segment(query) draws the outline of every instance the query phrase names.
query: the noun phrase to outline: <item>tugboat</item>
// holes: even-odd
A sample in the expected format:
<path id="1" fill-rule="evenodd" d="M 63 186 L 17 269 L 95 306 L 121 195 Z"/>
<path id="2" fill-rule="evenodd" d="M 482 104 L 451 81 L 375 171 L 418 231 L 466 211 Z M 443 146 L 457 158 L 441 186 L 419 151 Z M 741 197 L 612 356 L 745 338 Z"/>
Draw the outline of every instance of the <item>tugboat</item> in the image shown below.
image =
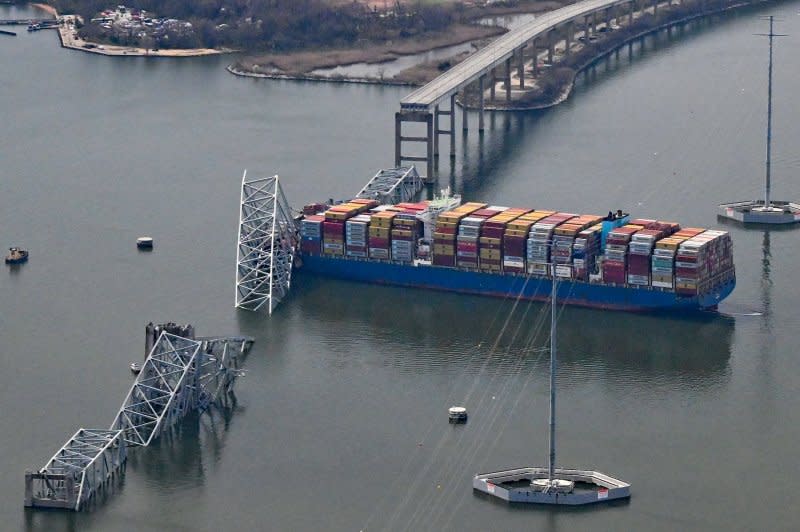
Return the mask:
<path id="1" fill-rule="evenodd" d="M 141 371 L 141 369 L 142 369 L 140 364 L 134 362 L 130 364 L 130 367 L 131 371 L 134 375 L 138 375 Z"/>
<path id="2" fill-rule="evenodd" d="M 9 254 L 5 258 L 5 263 L 13 265 L 14 264 L 21 264 L 27 262 L 29 255 L 29 251 L 14 247 L 9 248 Z"/>

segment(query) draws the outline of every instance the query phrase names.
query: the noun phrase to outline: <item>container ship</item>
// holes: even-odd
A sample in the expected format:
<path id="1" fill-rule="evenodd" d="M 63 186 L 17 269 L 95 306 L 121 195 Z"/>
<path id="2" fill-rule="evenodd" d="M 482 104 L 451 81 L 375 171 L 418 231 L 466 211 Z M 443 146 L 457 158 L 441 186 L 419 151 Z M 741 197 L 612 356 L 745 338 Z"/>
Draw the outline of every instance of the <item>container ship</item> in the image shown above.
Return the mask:
<path id="1" fill-rule="evenodd" d="M 734 290 L 735 280 L 731 238 L 727 232 L 689 227 L 682 228 L 679 223 L 632 217 L 620 211 L 603 216 L 588 215 L 529 208 L 511 208 L 472 202 L 461 204 L 460 198 L 440 198 L 430 201 L 384 205 L 370 199 L 356 199 L 336 205 L 315 204 L 304 207 L 300 223 L 299 267 L 305 272 L 354 281 L 528 300 L 548 300 L 554 275 L 560 303 L 615 310 L 640 311 L 696 310 L 713 309 Z"/>

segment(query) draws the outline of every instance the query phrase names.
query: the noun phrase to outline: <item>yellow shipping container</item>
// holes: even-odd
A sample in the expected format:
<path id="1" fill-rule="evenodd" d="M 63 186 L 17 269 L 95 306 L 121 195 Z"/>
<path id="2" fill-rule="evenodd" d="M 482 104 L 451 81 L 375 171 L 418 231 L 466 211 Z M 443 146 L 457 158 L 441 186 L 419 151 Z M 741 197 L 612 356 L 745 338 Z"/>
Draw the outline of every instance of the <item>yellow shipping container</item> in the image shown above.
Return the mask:
<path id="1" fill-rule="evenodd" d="M 501 244 L 501 240 L 500 238 L 488 237 L 480 237 L 478 241 L 482 244 L 496 245 L 500 245 Z"/>
<path id="2" fill-rule="evenodd" d="M 412 237 L 413 235 L 413 231 L 409 230 L 401 229 L 392 229 L 390 234 L 394 237 Z"/>
<path id="3" fill-rule="evenodd" d="M 434 232 L 433 235 L 434 239 L 438 239 L 454 241 L 456 240 L 456 236 L 455 234 L 445 233 Z"/>
<path id="4" fill-rule="evenodd" d="M 434 255 L 451 256 L 455 256 L 455 247 L 446 245 L 439 244 L 435 244 L 433 251 Z"/>
<path id="5" fill-rule="evenodd" d="M 392 230 L 388 228 L 376 227 L 369 226 L 369 236 L 379 238 L 389 238 L 391 231 Z"/>
<path id="6" fill-rule="evenodd" d="M 486 259 L 500 259 L 502 258 L 501 254 L 501 250 L 487 249 L 480 249 L 480 257 Z"/>

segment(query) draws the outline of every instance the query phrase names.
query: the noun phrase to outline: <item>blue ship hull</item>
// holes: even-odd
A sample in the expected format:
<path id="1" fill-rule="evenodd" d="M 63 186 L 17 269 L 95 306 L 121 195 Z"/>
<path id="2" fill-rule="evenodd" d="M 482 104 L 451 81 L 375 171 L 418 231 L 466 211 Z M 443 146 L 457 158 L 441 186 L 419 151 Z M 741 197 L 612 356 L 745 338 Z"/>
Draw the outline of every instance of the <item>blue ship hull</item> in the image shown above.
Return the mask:
<path id="1" fill-rule="evenodd" d="M 301 271 L 351 281 L 419 288 L 498 297 L 518 297 L 525 300 L 549 300 L 552 282 L 548 279 L 518 274 L 481 272 L 437 266 L 396 263 L 304 254 L 300 256 Z M 606 285 L 560 278 L 557 289 L 559 301 L 566 304 L 596 308 L 631 311 L 656 311 L 713 309 L 732 292 L 735 286 L 735 276 L 731 280 L 717 287 L 709 293 L 690 296 L 685 296 L 663 289 L 648 287 Z"/>

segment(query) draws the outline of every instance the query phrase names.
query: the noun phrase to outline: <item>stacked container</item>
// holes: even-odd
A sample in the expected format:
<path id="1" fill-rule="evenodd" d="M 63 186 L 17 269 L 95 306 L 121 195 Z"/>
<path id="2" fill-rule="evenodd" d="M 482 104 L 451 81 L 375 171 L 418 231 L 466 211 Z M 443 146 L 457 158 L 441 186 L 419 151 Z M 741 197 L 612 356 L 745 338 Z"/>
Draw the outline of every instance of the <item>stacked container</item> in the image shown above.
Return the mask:
<path id="1" fill-rule="evenodd" d="M 643 229 L 632 235 L 628 248 L 627 263 L 627 281 L 629 285 L 650 286 L 650 281 L 651 256 L 656 242 L 665 236 L 662 231 L 651 229 Z"/>
<path id="2" fill-rule="evenodd" d="M 367 214 L 360 214 L 347 220 L 345 225 L 346 247 L 346 256 L 353 257 L 366 258 L 368 255 L 368 230 L 371 219 L 371 216 Z"/>
<path id="3" fill-rule="evenodd" d="M 732 245 L 729 234 L 723 231 L 707 231 L 683 241 L 678 248 L 675 264 L 675 290 L 677 294 L 692 295 L 706 292 L 722 282 L 727 281 L 733 274 L 732 251 Z"/>
<path id="4" fill-rule="evenodd" d="M 632 238 L 633 234 L 643 229 L 643 226 L 629 224 L 614 229 L 608 233 L 602 267 L 604 283 L 624 285 L 626 283 L 627 265 L 627 255 L 628 245 Z"/>
<path id="5" fill-rule="evenodd" d="M 573 278 L 585 281 L 588 280 L 589 274 L 594 271 L 597 257 L 600 253 L 603 228 L 603 223 L 598 223 L 590 227 L 579 232 L 575 239 L 572 250 L 573 274 Z"/>
<path id="6" fill-rule="evenodd" d="M 457 239 L 457 245 L 456 264 L 458 268 L 478 269 L 478 249 L 479 237 L 482 224 L 485 222 L 485 218 L 477 216 L 467 216 L 460 221 Z"/>
<path id="7" fill-rule="evenodd" d="M 392 211 L 384 210 L 371 215 L 369 228 L 368 232 L 369 236 L 368 242 L 369 252 L 369 257 L 373 259 L 386 260 L 390 260 L 390 247 L 392 220 L 398 214 Z"/>
<path id="8" fill-rule="evenodd" d="M 684 228 L 672 235 L 658 241 L 654 250 L 651 263 L 651 283 L 653 287 L 674 289 L 675 279 L 674 273 L 675 267 L 675 257 L 680 244 L 692 237 L 704 232 L 704 229 L 692 228 Z"/>
<path id="9" fill-rule="evenodd" d="M 527 242 L 527 272 L 532 275 L 547 276 L 550 270 L 551 248 L 552 238 L 556 227 L 571 219 L 576 217 L 576 215 L 567 213 L 556 213 L 541 219 L 531 227 Z"/>
<path id="10" fill-rule="evenodd" d="M 468 215 L 478 210 L 486 207 L 486 204 L 474 203 L 467 203 L 452 210 L 441 213 L 437 219 L 434 235 L 433 264 L 443 266 L 455 266 L 456 262 L 456 239 L 459 229 L 459 222 Z"/>
<path id="11" fill-rule="evenodd" d="M 419 236 L 419 222 L 417 218 L 417 212 L 409 209 L 405 209 L 396 213 L 392 223 L 391 240 L 392 253 L 391 257 L 393 261 L 406 262 L 412 262 L 416 255 L 416 243 Z"/>
<path id="12" fill-rule="evenodd" d="M 503 240 L 507 224 L 526 213 L 527 209 L 513 208 L 504 209 L 496 208 L 493 209 L 501 211 L 486 220 L 481 229 L 479 243 L 480 257 L 479 264 L 479 268 L 484 271 L 493 271 L 498 272 L 503 270 Z M 524 270 L 524 262 L 522 266 Z"/>
<path id="13" fill-rule="evenodd" d="M 551 251 L 551 260 L 555 266 L 555 274 L 559 277 L 568 278 L 572 278 L 573 274 L 573 267 L 572 260 L 574 240 L 579 232 L 600 221 L 602 217 L 591 215 L 582 215 L 571 219 L 555 228 L 553 232 Z"/>
<path id="14" fill-rule="evenodd" d="M 301 222 L 300 226 L 301 248 L 301 252 L 313 255 L 320 255 L 322 248 L 322 240 L 324 216 L 315 214 L 305 216 Z"/>
<path id="15" fill-rule="evenodd" d="M 503 271 L 513 273 L 526 273 L 526 245 L 529 232 L 532 225 L 542 219 L 554 213 L 554 211 L 532 211 L 524 214 L 513 220 L 506 225 L 506 229 L 504 233 L 503 250 Z"/>

